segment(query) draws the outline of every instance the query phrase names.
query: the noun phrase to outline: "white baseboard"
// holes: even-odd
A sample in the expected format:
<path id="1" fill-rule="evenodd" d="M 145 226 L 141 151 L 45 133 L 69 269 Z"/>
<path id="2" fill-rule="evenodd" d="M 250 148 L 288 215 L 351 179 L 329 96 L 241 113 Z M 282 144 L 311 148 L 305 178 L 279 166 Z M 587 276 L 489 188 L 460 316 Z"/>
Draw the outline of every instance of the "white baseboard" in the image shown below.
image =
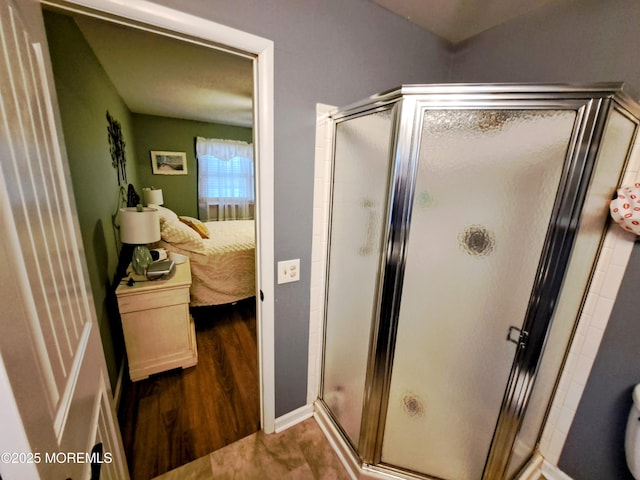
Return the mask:
<path id="1" fill-rule="evenodd" d="M 346 471 L 352 480 L 357 480 L 360 478 L 359 471 L 359 465 L 354 459 L 350 452 L 333 425 L 324 409 L 319 405 L 316 406 L 314 417 L 335 453 L 345 468 Z"/>
<path id="2" fill-rule="evenodd" d="M 526 465 L 517 477 L 517 480 L 539 480 L 540 478 L 541 468 L 544 461 L 544 457 L 540 453 L 536 452 L 530 461 Z"/>
<path id="3" fill-rule="evenodd" d="M 572 478 L 562 471 L 556 466 L 552 464 L 545 460 L 542 464 L 540 472 L 544 475 L 546 479 L 551 480 L 573 480 Z"/>
<path id="4" fill-rule="evenodd" d="M 277 433 L 287 429 L 313 416 L 314 409 L 313 405 L 305 405 L 297 409 L 275 419 L 275 432 Z"/>

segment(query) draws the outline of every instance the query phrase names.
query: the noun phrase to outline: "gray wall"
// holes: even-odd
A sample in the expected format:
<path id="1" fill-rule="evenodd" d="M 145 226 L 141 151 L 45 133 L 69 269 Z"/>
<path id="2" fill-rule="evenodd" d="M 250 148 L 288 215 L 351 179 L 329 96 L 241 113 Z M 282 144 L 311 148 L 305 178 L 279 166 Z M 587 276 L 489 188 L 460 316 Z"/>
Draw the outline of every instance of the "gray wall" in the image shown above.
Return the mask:
<path id="1" fill-rule="evenodd" d="M 623 449 L 627 417 L 632 404 L 631 394 L 634 385 L 640 382 L 640 322 L 637 314 L 638 304 L 638 286 L 640 282 L 640 244 L 635 244 L 629 264 L 597 356 L 558 466 L 575 480 L 603 479 L 634 480 L 627 468 Z"/>
<path id="2" fill-rule="evenodd" d="M 301 282 L 275 286 L 275 357 L 276 415 L 280 416 L 306 404 L 306 397 L 312 225 L 313 175 L 316 103 L 345 105 L 404 83 L 423 83 L 447 81 L 450 55 L 445 44 L 432 35 L 366 0 L 153 0 L 158 3 L 273 40 L 275 51 L 275 261 L 301 258 Z"/>
<path id="3" fill-rule="evenodd" d="M 640 64 L 637 60 L 637 49 L 640 44 L 640 3 L 636 0 L 557 0 L 526 16 L 490 30 L 455 49 L 451 78 L 455 82 L 571 82 L 626 81 L 636 92 L 640 92 Z"/>
<path id="4" fill-rule="evenodd" d="M 636 92 L 640 92 L 640 65 L 637 52 L 640 45 L 640 3 L 636 0 L 558 0 L 529 15 L 488 31 L 468 42 L 455 48 L 451 80 L 463 82 L 569 82 L 624 81 Z M 640 324 L 636 311 L 640 305 L 637 289 L 640 281 L 640 250 L 636 246 L 597 357 L 559 463 L 560 468 L 577 480 L 631 478 L 626 468 L 623 450 L 624 427 L 631 403 L 630 390 L 640 380 Z"/>

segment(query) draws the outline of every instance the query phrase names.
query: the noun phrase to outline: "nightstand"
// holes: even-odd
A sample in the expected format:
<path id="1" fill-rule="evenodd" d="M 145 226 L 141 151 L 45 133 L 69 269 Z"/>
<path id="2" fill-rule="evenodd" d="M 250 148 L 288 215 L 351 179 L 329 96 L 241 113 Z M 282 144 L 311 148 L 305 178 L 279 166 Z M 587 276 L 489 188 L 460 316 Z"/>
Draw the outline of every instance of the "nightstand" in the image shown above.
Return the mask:
<path id="1" fill-rule="evenodd" d="M 189 313 L 189 290 L 191 283 L 190 265 L 188 261 L 175 266 L 175 272 L 166 279 L 149 281 L 134 274 L 132 278 L 140 280 L 130 287 L 125 280 L 115 289 L 123 328 L 131 381 L 142 380 L 152 374 L 180 367 L 186 368 L 197 364 L 197 352 L 194 322 Z"/>

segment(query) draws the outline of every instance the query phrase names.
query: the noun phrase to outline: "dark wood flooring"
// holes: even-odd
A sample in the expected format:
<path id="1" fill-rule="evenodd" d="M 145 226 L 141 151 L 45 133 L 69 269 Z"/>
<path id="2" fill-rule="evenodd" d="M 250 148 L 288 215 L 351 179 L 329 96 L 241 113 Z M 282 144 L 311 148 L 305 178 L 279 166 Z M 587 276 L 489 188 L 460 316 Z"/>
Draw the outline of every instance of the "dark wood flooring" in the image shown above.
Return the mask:
<path id="1" fill-rule="evenodd" d="M 132 480 L 147 480 L 219 449 L 259 430 L 259 386 L 256 329 L 255 302 L 253 298 L 230 305 L 191 308 L 195 320 L 198 355 L 198 365 L 184 370 L 179 369 L 154 375 L 145 380 L 132 383 L 127 377 L 123 390 L 118 414 L 126 453 Z"/>

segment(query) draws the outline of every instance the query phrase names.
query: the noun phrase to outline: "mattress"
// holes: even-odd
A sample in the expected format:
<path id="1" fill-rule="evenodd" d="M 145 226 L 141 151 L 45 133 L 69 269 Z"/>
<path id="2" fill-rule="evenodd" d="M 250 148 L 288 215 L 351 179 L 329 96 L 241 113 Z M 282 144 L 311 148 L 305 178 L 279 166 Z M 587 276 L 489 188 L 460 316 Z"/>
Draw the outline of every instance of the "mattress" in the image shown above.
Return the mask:
<path id="1" fill-rule="evenodd" d="M 256 292 L 255 259 L 255 224 L 253 220 L 238 220 L 240 221 L 208 222 L 204 224 L 209 232 L 209 238 L 196 239 L 191 238 L 187 241 L 162 241 L 157 245 L 171 252 L 175 252 L 190 257 L 192 284 L 190 289 L 191 299 L 191 306 L 215 305 L 229 303 L 254 296 Z M 163 234 L 163 238 L 175 238 L 177 237 Z"/>

